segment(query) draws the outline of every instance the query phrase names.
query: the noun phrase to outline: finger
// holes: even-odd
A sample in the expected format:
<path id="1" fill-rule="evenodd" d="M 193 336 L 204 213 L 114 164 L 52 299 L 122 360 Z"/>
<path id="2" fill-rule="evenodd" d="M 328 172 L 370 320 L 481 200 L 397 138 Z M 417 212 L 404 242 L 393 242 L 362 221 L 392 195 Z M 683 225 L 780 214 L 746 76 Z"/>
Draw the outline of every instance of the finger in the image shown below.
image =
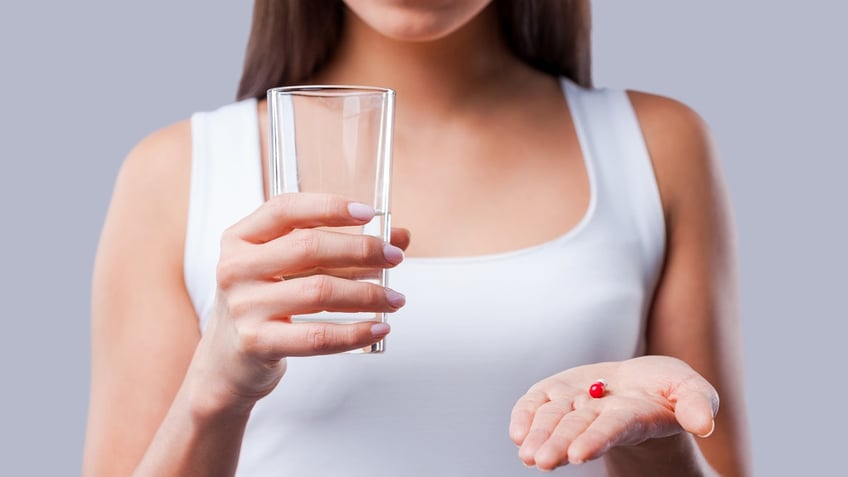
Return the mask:
<path id="1" fill-rule="evenodd" d="M 631 439 L 631 435 L 638 426 L 634 425 L 638 417 L 632 410 L 620 409 L 603 410 L 591 424 L 578 435 L 573 438 L 568 451 L 568 458 L 571 463 L 580 463 L 600 457 L 612 447 Z"/>
<path id="2" fill-rule="evenodd" d="M 296 228 L 308 228 L 324 226 L 348 226 L 366 224 L 376 215 L 374 209 L 368 205 L 352 202 L 339 196 L 313 193 L 289 193 L 275 196 L 264 203 L 255 211 L 225 231 L 225 237 L 232 235 L 253 243 L 264 243 L 287 233 Z"/>
<path id="3" fill-rule="evenodd" d="M 259 285 L 241 293 L 229 303 L 229 313 L 235 317 L 244 316 L 258 317 L 262 319 L 271 318 L 286 318 L 290 316 L 317 313 L 322 311 L 341 312 L 393 312 L 405 304 L 405 297 L 396 291 L 370 283 L 353 281 L 325 275 L 316 275 L 306 277 Z"/>
<path id="4" fill-rule="evenodd" d="M 585 407 L 566 414 L 555 427 L 549 437 L 537 451 L 534 458 L 537 467 L 541 470 L 551 470 L 570 461 L 574 463 L 579 463 L 571 460 L 571 452 L 570 447 L 573 441 L 587 429 L 597 417 L 597 411 L 593 408 Z"/>
<path id="5" fill-rule="evenodd" d="M 526 465 L 535 465 L 537 450 L 547 441 L 558 424 L 572 409 L 572 404 L 570 400 L 562 399 L 554 401 L 549 401 L 538 408 L 535 413 L 529 430 L 519 450 L 519 456 Z"/>
<path id="6" fill-rule="evenodd" d="M 392 228 L 391 233 L 391 237 L 390 242 L 397 247 L 405 251 L 408 247 L 410 243 L 411 237 L 410 230 L 403 228 Z"/>
<path id="7" fill-rule="evenodd" d="M 521 446 L 530 428 L 537 409 L 548 401 L 548 397 L 544 392 L 538 391 L 529 391 L 517 401 L 512 410 L 509 429 L 509 435 L 511 439 L 516 445 Z"/>
<path id="8" fill-rule="evenodd" d="M 240 333 L 240 344 L 245 351 L 266 361 L 275 362 L 290 356 L 308 356 L 332 354 L 364 348 L 382 339 L 390 330 L 388 323 L 364 322 L 351 324 L 309 323 L 294 323 L 272 321 L 262 323 L 252 331 Z"/>
<path id="9" fill-rule="evenodd" d="M 299 229 L 259 246 L 245 247 L 243 269 L 245 274 L 269 278 L 284 277 L 301 274 L 311 270 L 341 268 L 354 266 L 366 268 L 390 268 L 400 263 L 404 257 L 402 249 L 371 236 L 311 229 Z"/>
<path id="10" fill-rule="evenodd" d="M 674 403 L 674 414 L 681 427 L 686 431 L 703 438 L 709 437 L 715 429 L 715 418 L 719 405 L 719 396 L 713 387 L 703 378 L 698 376 L 688 380 L 676 388 L 668 398 Z"/>

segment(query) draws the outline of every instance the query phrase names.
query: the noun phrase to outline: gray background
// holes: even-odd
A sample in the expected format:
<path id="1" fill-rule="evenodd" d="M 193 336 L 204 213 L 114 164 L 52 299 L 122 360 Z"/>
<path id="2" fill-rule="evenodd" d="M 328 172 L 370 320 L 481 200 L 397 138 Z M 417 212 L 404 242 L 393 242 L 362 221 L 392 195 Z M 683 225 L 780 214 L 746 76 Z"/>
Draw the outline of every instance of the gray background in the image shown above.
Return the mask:
<path id="1" fill-rule="evenodd" d="M 845 140 L 848 135 L 845 51 L 848 35 L 841 23 L 848 12 L 840 3 L 821 0 L 803 2 L 740 1 L 684 2 L 644 0 L 637 2 L 595 2 L 595 83 L 662 93 L 688 102 L 708 120 L 717 139 L 731 190 L 738 226 L 742 274 L 746 381 L 758 476 L 831 475 L 843 466 L 846 382 L 836 366 L 846 361 L 845 331 L 848 258 L 844 248 L 848 241 Z M 92 259 L 115 176 L 124 154 L 146 134 L 198 110 L 213 108 L 233 99 L 249 25 L 251 2 L 166 1 L 122 2 L 99 0 L 3 2 L 0 8 L 0 224 L 0 321 L 0 374 L 3 378 L 0 475 L 78 475 L 81 459 L 89 375 L 88 299 Z"/>

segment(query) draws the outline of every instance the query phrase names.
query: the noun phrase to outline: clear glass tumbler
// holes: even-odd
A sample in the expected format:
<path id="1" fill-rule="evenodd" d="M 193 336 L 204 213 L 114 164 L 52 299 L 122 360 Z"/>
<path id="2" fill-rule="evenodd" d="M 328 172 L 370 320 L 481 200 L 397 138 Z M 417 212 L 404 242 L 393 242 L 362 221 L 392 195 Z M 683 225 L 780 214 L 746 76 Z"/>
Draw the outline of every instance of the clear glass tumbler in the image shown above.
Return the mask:
<path id="1" fill-rule="evenodd" d="M 395 92 L 386 88 L 332 85 L 275 87 L 267 92 L 270 130 L 270 181 L 269 188 L 271 195 L 295 192 L 319 192 L 336 194 L 374 207 L 376 215 L 372 221 L 360 227 L 333 227 L 333 231 L 372 235 L 389 242 L 391 232 L 389 203 Z M 318 321 L 340 323 L 377 320 L 386 321 L 386 313 L 352 313 L 323 312 L 292 317 L 292 321 Z M 352 277 L 387 287 L 387 269 L 357 270 Z M 369 353 L 384 352 L 384 341 L 359 351 Z"/>

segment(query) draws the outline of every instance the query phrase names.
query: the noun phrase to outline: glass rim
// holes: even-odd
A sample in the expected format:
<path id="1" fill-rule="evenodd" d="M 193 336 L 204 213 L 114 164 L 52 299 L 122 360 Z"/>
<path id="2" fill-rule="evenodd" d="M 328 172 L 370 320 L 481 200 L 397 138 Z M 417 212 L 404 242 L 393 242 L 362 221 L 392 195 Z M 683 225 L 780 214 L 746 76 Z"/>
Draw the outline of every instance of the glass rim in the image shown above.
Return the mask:
<path id="1" fill-rule="evenodd" d="M 345 94 L 356 94 L 367 95 L 371 94 L 390 95 L 395 95 L 395 91 L 390 88 L 371 86 L 333 84 L 318 84 L 316 85 L 301 85 L 287 86 L 271 88 L 267 90 L 267 95 L 278 94 L 316 96 L 339 96 Z"/>

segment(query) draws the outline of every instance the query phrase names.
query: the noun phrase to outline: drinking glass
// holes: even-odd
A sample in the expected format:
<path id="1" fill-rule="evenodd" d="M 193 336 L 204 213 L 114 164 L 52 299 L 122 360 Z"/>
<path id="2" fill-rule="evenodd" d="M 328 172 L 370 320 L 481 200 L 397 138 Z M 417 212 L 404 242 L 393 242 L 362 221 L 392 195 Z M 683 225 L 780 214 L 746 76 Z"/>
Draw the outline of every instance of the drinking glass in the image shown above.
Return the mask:
<path id="1" fill-rule="evenodd" d="M 270 193 L 315 192 L 335 194 L 372 206 L 377 213 L 369 223 L 358 227 L 332 227 L 331 231 L 372 235 L 388 242 L 391 234 L 389 201 L 395 92 L 387 88 L 333 85 L 314 85 L 273 88 L 267 92 L 270 130 Z M 343 313 L 325 312 L 291 317 L 293 321 L 318 321 L 340 323 L 376 320 L 386 322 L 386 313 Z M 387 287 L 388 271 L 384 269 L 345 271 L 346 276 Z M 384 352 L 384 340 L 358 351 L 369 353 Z"/>

